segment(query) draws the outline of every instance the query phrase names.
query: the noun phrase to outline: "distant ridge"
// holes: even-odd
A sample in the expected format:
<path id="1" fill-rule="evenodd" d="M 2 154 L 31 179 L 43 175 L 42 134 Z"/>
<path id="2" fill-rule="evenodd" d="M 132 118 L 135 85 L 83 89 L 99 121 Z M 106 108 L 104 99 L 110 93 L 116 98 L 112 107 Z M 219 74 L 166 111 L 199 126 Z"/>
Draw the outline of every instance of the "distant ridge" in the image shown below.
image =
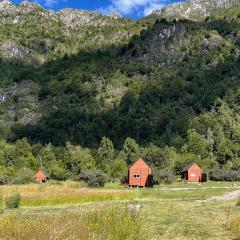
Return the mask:
<path id="1" fill-rule="evenodd" d="M 155 15 L 159 16 L 163 18 L 174 19 L 172 18 L 181 19 L 189 19 L 193 20 L 202 19 L 206 17 L 211 15 L 211 13 L 217 10 L 227 9 L 235 7 L 240 7 L 240 0 L 193 0 L 189 1 L 183 2 L 169 5 L 164 8 L 159 10 L 155 10 L 151 15 Z"/>

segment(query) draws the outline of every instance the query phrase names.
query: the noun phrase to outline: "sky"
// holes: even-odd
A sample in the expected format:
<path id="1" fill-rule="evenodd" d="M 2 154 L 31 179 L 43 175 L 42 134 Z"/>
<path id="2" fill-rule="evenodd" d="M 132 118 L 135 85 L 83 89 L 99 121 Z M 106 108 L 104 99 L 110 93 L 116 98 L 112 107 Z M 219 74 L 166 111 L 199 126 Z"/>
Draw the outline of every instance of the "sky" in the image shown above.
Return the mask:
<path id="1" fill-rule="evenodd" d="M 90 10 L 98 11 L 102 13 L 118 12 L 124 17 L 137 19 L 145 16 L 150 14 L 153 10 L 162 8 L 166 5 L 171 3 L 183 1 L 184 0 L 31 0 L 32 2 L 36 2 L 40 4 L 45 8 L 50 9 L 56 11 L 63 8 L 76 8 Z M 12 2 L 19 4 L 22 0 L 12 0 Z"/>

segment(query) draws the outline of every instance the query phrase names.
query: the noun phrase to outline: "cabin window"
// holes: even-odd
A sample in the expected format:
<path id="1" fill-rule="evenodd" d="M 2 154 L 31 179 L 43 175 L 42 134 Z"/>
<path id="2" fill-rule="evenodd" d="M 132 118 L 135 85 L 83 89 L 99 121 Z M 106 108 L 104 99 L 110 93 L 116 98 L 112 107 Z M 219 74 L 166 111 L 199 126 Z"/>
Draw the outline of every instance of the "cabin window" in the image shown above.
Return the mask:
<path id="1" fill-rule="evenodd" d="M 134 178 L 140 178 L 140 173 L 136 173 L 135 175 L 134 173 Z"/>

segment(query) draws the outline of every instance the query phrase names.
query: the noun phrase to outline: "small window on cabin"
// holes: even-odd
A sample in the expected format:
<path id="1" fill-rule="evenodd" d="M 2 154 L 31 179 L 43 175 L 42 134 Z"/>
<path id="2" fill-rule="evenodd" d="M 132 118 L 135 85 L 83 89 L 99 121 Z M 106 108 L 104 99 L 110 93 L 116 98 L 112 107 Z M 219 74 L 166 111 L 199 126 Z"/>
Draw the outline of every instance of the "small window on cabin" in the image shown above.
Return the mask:
<path id="1" fill-rule="evenodd" d="M 134 178 L 140 178 L 140 174 L 138 173 L 136 174 L 134 174 Z"/>

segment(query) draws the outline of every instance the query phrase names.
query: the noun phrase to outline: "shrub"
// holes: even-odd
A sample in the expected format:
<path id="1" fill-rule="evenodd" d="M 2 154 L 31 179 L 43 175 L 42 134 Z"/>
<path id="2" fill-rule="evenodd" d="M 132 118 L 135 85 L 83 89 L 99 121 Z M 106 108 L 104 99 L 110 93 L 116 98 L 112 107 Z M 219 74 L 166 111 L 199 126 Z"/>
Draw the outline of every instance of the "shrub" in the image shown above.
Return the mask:
<path id="1" fill-rule="evenodd" d="M 215 168 L 217 169 L 211 169 L 209 172 L 209 179 L 213 181 L 227 181 L 231 182 L 236 181 L 240 181 L 240 172 L 235 170 L 231 170 L 223 169 Z"/>
<path id="2" fill-rule="evenodd" d="M 34 181 L 34 172 L 30 169 L 21 169 L 21 170 L 17 172 L 16 176 L 11 180 L 11 184 L 26 184 L 30 183 Z"/>
<path id="3" fill-rule="evenodd" d="M 49 171 L 50 179 L 53 179 L 58 181 L 62 181 L 67 180 L 68 176 L 68 172 L 59 164 L 52 164 L 48 170 Z"/>
<path id="4" fill-rule="evenodd" d="M 21 195 L 18 193 L 15 194 L 10 196 L 6 198 L 5 199 L 5 207 L 8 209 L 15 209 L 19 208 L 21 200 Z"/>
<path id="5" fill-rule="evenodd" d="M 89 187 L 103 187 L 105 184 L 107 179 L 105 174 L 102 171 L 98 170 L 95 171 L 87 170 L 80 174 L 78 179 L 79 181 L 83 181 L 87 183 Z"/>
<path id="6" fill-rule="evenodd" d="M 127 176 L 123 176 L 120 180 L 121 184 L 123 184 L 124 185 L 129 183 L 129 179 L 127 178 L 130 178 L 126 175 Z"/>
<path id="7" fill-rule="evenodd" d="M 6 185 L 8 182 L 7 176 L 3 176 L 5 175 L 1 176 L 0 177 L 0 185 Z"/>
<path id="8" fill-rule="evenodd" d="M 170 184 L 176 181 L 176 177 L 174 173 L 168 170 L 159 170 L 154 172 L 154 183 L 157 184 L 163 183 L 167 184 Z"/>

